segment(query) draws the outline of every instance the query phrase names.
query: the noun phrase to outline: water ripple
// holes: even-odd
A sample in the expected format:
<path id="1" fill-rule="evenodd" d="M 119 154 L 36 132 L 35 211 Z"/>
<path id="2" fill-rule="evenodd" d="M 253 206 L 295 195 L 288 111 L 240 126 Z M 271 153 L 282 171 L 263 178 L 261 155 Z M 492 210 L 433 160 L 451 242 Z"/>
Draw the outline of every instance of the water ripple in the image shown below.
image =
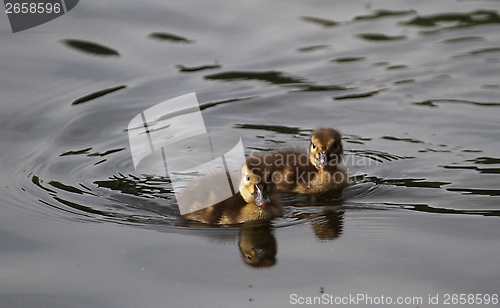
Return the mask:
<path id="1" fill-rule="evenodd" d="M 380 89 L 378 90 L 370 91 L 366 92 L 362 92 L 353 94 L 350 94 L 338 96 L 333 97 L 334 100 L 354 99 L 357 99 L 371 97 L 376 95 L 385 90 L 387 89 Z"/>
<path id="2" fill-rule="evenodd" d="M 253 124 L 235 124 L 234 127 L 236 128 L 243 129 L 271 131 L 272 132 L 291 135 L 298 135 L 303 132 L 305 131 L 298 127 L 285 126 L 275 125 Z"/>
<path id="3" fill-rule="evenodd" d="M 202 70 L 217 69 L 221 68 L 222 66 L 216 63 L 217 64 L 204 65 L 192 67 L 187 67 L 183 65 L 176 65 L 176 69 L 177 67 L 179 70 L 179 72 L 197 72 Z"/>
<path id="4" fill-rule="evenodd" d="M 143 178 L 132 176 L 117 175 L 105 180 L 94 182 L 93 188 L 80 184 L 83 189 L 67 184 L 52 180 L 45 181 L 36 175 L 31 175 L 32 183 L 37 187 L 47 192 L 52 201 L 45 198 L 38 200 L 43 204 L 66 213 L 72 214 L 75 218 L 79 217 L 96 221 L 113 221 L 117 223 L 151 224 L 173 224 L 179 220 L 178 214 L 175 203 L 171 202 L 173 193 L 165 179 L 150 177 Z"/>
<path id="5" fill-rule="evenodd" d="M 500 167 L 485 167 L 477 166 L 477 164 L 482 165 L 500 165 L 500 159 L 491 157 L 478 157 L 478 158 L 466 160 L 465 163 L 472 163 L 472 165 L 462 165 L 458 163 L 454 164 L 450 164 L 441 166 L 442 168 L 446 169 L 474 170 L 482 174 L 500 174 Z"/>
<path id="6" fill-rule="evenodd" d="M 389 161 L 407 159 L 412 159 L 416 157 L 410 156 L 402 156 L 382 151 L 366 149 L 348 149 L 347 148 L 346 153 L 352 153 L 356 155 L 361 157 L 365 157 L 370 159 L 381 163 L 385 160 L 385 161 Z"/>
<path id="7" fill-rule="evenodd" d="M 481 209 L 475 210 L 464 210 L 444 208 L 439 208 L 430 206 L 426 204 L 396 204 L 402 208 L 409 210 L 420 212 L 430 213 L 447 214 L 462 215 L 485 216 L 500 216 L 500 210 L 485 210 Z M 395 204 L 389 203 L 385 203 L 383 205 L 394 206 Z"/>
<path id="8" fill-rule="evenodd" d="M 300 89 L 296 90 L 292 90 L 295 92 L 310 92 L 335 91 L 344 91 L 349 89 L 353 89 L 342 85 L 328 85 L 308 84 L 298 84 L 293 86 Z"/>
<path id="9" fill-rule="evenodd" d="M 375 10 L 372 14 L 368 15 L 361 15 L 354 18 L 354 20 L 377 20 L 382 18 L 391 17 L 395 17 L 411 15 L 417 14 L 415 10 L 406 10 L 402 11 L 388 10 L 382 9 L 380 10 Z"/>
<path id="10" fill-rule="evenodd" d="M 194 40 L 191 40 L 184 37 L 169 33 L 158 32 L 154 32 L 149 35 L 150 38 L 162 41 L 172 42 L 175 43 L 185 43 L 189 44 L 194 42 Z"/>
<path id="11" fill-rule="evenodd" d="M 426 28 L 435 27 L 440 28 L 436 31 L 444 30 L 473 27 L 491 24 L 494 25 L 500 24 L 500 17 L 497 11 L 483 10 L 478 10 L 467 13 L 441 13 L 441 14 L 417 16 L 405 22 L 400 23 L 403 25 L 422 27 Z"/>
<path id="12" fill-rule="evenodd" d="M 251 71 L 228 71 L 230 72 L 225 72 L 209 75 L 204 76 L 204 79 L 213 80 L 231 81 L 244 80 L 252 80 L 263 81 L 272 84 L 279 85 L 288 84 L 303 83 L 305 80 L 302 78 L 287 76 L 285 73 L 277 71 L 265 71 L 261 72 Z"/>
<path id="13" fill-rule="evenodd" d="M 346 56 L 348 57 L 342 57 L 336 58 L 331 60 L 331 62 L 343 63 L 348 62 L 354 62 L 361 61 L 367 59 L 365 58 L 367 57 Z"/>
<path id="14" fill-rule="evenodd" d="M 492 196 L 500 196 L 500 190 L 498 189 L 489 189 L 469 188 L 447 188 L 448 191 L 456 192 L 460 192 L 465 195 L 473 195 Z"/>
<path id="15" fill-rule="evenodd" d="M 414 178 L 392 179 L 385 179 L 374 176 L 367 176 L 366 181 L 372 182 L 381 185 L 402 186 L 407 187 L 430 188 L 436 188 L 440 189 L 442 186 L 451 184 L 451 182 L 428 181 L 424 178 Z"/>
<path id="16" fill-rule="evenodd" d="M 406 39 L 406 36 L 402 35 L 390 36 L 385 34 L 377 33 L 360 33 L 362 34 L 357 34 L 357 37 L 369 41 L 383 42 L 386 41 L 397 41 Z"/>
<path id="17" fill-rule="evenodd" d="M 87 41 L 72 39 L 65 39 L 60 42 L 65 45 L 78 51 L 85 53 L 101 56 L 120 56 L 119 52 L 109 47 L 96 43 Z"/>
<path id="18" fill-rule="evenodd" d="M 479 56 L 484 54 L 499 53 L 500 53 L 500 47 L 490 47 L 492 48 L 487 48 L 477 49 L 467 52 L 459 54 L 453 56 L 451 57 L 457 58 L 473 56 Z"/>
<path id="19" fill-rule="evenodd" d="M 81 104 L 100 97 L 119 90 L 126 88 L 126 86 L 124 85 L 114 87 L 100 90 L 99 90 L 86 95 L 77 99 L 73 101 L 72 105 L 76 105 Z"/>
<path id="20" fill-rule="evenodd" d="M 429 99 L 431 100 L 426 100 L 418 102 L 413 102 L 413 104 L 421 106 L 435 107 L 439 107 L 439 103 L 462 103 L 475 105 L 479 106 L 492 107 L 500 106 L 500 102 L 481 102 L 464 100 L 448 99 Z"/>
<path id="21" fill-rule="evenodd" d="M 333 20 L 321 18 L 308 16 L 302 16 L 301 19 L 302 20 L 306 22 L 311 23 L 322 26 L 323 27 L 331 27 L 339 25 L 341 23 L 337 22 L 333 21 Z"/>
<path id="22" fill-rule="evenodd" d="M 382 136 L 381 139 L 396 141 L 400 141 L 414 143 L 420 144 L 424 143 L 423 141 L 411 138 L 400 138 L 392 136 Z"/>
<path id="23" fill-rule="evenodd" d="M 300 48 L 297 49 L 298 52 L 312 52 L 318 50 L 328 49 L 331 46 L 327 45 L 311 45 L 313 46 L 308 46 Z"/>

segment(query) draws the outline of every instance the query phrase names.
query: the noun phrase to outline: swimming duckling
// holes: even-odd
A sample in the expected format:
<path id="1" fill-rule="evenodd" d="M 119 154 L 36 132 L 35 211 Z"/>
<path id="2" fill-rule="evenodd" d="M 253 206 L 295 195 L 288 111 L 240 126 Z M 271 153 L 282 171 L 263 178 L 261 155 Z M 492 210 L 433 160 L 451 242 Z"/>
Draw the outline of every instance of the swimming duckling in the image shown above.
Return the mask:
<path id="1" fill-rule="evenodd" d="M 243 166 L 241 172 L 239 191 L 230 197 L 216 204 L 210 203 L 210 199 L 219 200 L 216 196 L 222 192 L 218 188 L 213 187 L 213 183 L 223 183 L 221 177 L 226 177 L 226 181 L 229 176 L 223 173 L 209 175 L 203 177 L 185 190 L 182 194 L 180 198 L 188 198 L 182 201 L 193 200 L 193 208 L 202 208 L 200 209 L 183 215 L 184 218 L 210 224 L 236 224 L 254 221 L 268 221 L 281 216 L 281 208 L 277 201 L 269 195 L 268 190 L 271 172 L 261 165 L 252 164 L 252 170 L 247 166 L 254 160 L 250 157 Z M 209 207 L 199 206 L 196 196 L 201 191 L 206 192 L 206 187 L 212 186 L 210 190 L 208 200 L 204 200 Z"/>
<path id="2" fill-rule="evenodd" d="M 319 128 L 314 131 L 311 137 L 310 142 L 309 151 L 297 149 L 283 149 L 271 152 L 257 157 L 264 162 L 273 164 L 273 170 L 272 181 L 278 192 L 290 192 L 304 194 L 318 194 L 340 192 L 344 188 L 350 185 L 347 173 L 339 166 L 342 160 L 343 150 L 341 136 L 337 130 L 330 128 Z"/>

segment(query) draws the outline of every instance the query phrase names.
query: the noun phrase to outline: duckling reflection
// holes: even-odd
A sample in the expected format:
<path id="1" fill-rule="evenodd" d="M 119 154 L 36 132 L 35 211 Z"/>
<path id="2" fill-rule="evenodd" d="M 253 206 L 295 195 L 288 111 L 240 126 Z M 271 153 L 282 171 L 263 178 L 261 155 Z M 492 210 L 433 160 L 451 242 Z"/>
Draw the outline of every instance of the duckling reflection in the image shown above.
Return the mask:
<path id="1" fill-rule="evenodd" d="M 294 203 L 294 210 L 285 217 L 297 220 L 304 220 L 309 222 L 318 240 L 323 241 L 333 240 L 339 237 L 343 233 L 344 215 L 345 211 L 336 210 L 331 208 L 331 204 L 323 204 L 298 202 L 300 203 Z M 322 206 L 329 206 L 329 208 L 325 208 Z M 320 208 L 316 207 L 320 206 Z"/>
<path id="2" fill-rule="evenodd" d="M 184 215 L 184 218 L 210 224 L 235 224 L 244 223 L 252 221 L 268 221 L 281 216 L 281 207 L 278 201 L 267 191 L 274 192 L 270 183 L 271 169 L 263 165 L 252 163 L 252 168 L 247 167 L 254 158 L 249 158 L 242 167 L 240 180 L 239 191 L 229 198 L 217 203 L 210 200 L 219 200 L 218 195 L 222 193 L 217 187 L 213 187 L 213 183 L 222 183 L 227 174 L 221 173 L 204 176 L 183 191 L 180 197 L 188 204 L 193 204 L 192 208 L 201 210 L 194 210 Z M 208 195 L 208 198 L 201 201 L 205 204 L 200 204 L 200 194 Z M 207 187 L 211 188 L 208 194 L 206 194 Z"/>
<path id="3" fill-rule="evenodd" d="M 269 222 L 253 222 L 236 227 L 230 227 L 223 225 L 209 225 L 196 221 L 191 221 L 187 220 L 180 222 L 179 226 L 190 229 L 190 233 L 207 239 L 211 244 L 226 245 L 238 245 L 241 256 L 245 264 L 254 268 L 265 268 L 273 266 L 277 261 L 276 257 L 277 253 L 277 242 L 274 233 L 274 228 Z"/>
<path id="4" fill-rule="evenodd" d="M 309 218 L 312 222 L 312 226 L 317 238 L 322 241 L 333 240 L 337 238 L 342 234 L 343 226 L 343 218 L 344 212 L 339 212 L 328 210 L 319 213 Z"/>
<path id="5" fill-rule="evenodd" d="M 322 241 L 333 240 L 337 238 L 342 234 L 343 227 L 344 211 L 340 212 L 331 210 L 324 210 L 317 213 L 302 214 L 295 217 L 299 218 L 306 219 L 311 222 L 312 228 L 318 240 Z"/>
<path id="6" fill-rule="evenodd" d="M 276 262 L 277 247 L 277 243 L 273 233 L 273 229 L 268 225 L 251 228 L 243 228 L 240 230 L 239 243 L 240 251 L 245 262 L 247 264 L 253 267 L 260 268 L 273 266 Z"/>
<path id="7" fill-rule="evenodd" d="M 273 170 L 272 181 L 278 192 L 308 194 L 327 194 L 340 193 L 346 187 L 351 185 L 347 173 L 338 165 L 342 162 L 343 148 L 340 134 L 337 130 L 330 128 L 319 128 L 314 131 L 310 139 L 310 145 L 308 151 L 297 149 L 283 149 L 260 155 L 254 155 L 266 164 L 273 164 Z"/>

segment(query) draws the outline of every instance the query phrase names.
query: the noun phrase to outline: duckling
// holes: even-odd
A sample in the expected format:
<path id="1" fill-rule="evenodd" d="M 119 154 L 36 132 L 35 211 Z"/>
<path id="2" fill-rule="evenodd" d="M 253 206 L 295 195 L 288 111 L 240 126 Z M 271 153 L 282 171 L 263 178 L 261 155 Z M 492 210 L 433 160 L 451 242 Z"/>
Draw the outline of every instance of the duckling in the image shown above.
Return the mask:
<path id="1" fill-rule="evenodd" d="M 230 177 L 228 174 L 222 173 L 214 174 L 203 177 L 185 190 L 180 197 L 184 198 L 183 203 L 192 199 L 193 209 L 202 208 L 183 215 L 184 218 L 210 224 L 217 224 L 221 225 L 230 224 L 236 224 L 254 221 L 268 221 L 281 216 L 281 208 L 276 199 L 268 193 L 271 172 L 262 165 L 258 166 L 252 163 L 252 170 L 248 166 L 254 160 L 250 157 L 242 167 L 238 194 L 237 193 L 222 201 L 215 204 L 210 202 L 210 199 L 219 200 L 216 196 L 222 192 L 217 187 L 213 188 L 213 183 L 220 183 Z M 208 200 L 203 200 L 207 205 L 214 204 L 207 207 L 200 205 L 198 199 L 196 198 L 197 192 L 204 191 L 208 186 L 210 191 Z"/>
<path id="2" fill-rule="evenodd" d="M 314 131 L 310 139 L 309 151 L 294 148 L 277 150 L 273 152 L 262 155 L 259 158 L 264 162 L 273 164 L 273 168 L 272 181 L 277 191 L 282 192 L 290 192 L 304 194 L 319 194 L 339 192 L 344 188 L 350 185 L 347 173 L 338 165 L 342 162 L 343 148 L 340 134 L 337 130 L 330 128 L 319 128 Z"/>

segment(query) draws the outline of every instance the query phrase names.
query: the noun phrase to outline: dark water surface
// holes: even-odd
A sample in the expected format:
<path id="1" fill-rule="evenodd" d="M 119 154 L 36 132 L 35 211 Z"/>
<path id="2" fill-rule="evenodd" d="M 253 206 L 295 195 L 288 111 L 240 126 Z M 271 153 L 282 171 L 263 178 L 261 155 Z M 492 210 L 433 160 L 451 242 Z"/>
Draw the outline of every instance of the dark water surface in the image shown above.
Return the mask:
<path id="1" fill-rule="evenodd" d="M 10 30 L 7 15 L 0 14 L 0 119 L 1 127 L 0 142 L 0 307 L 282 307 L 294 304 L 294 298 L 329 295 L 339 298 L 362 295 L 379 298 L 417 297 L 417 302 L 406 302 L 408 307 L 443 307 L 447 294 L 500 294 L 500 142 L 500 7 L 498 1 L 175 1 L 88 1 L 80 2 L 71 12 L 42 26 L 14 34 Z M 291 197 L 285 199 L 285 215 L 270 226 L 215 228 L 187 224 L 178 217 L 177 206 L 168 178 L 142 175 L 134 171 L 127 134 L 127 123 L 140 112 L 167 99 L 195 91 L 215 147 L 223 151 L 231 149 L 241 136 L 247 154 L 254 150 L 267 150 L 282 146 L 306 144 L 311 131 L 318 126 L 332 126 L 343 131 L 346 165 L 355 184 L 338 197 L 325 200 Z M 247 265 L 242 255 L 247 244 L 276 250 L 276 257 L 258 268 Z M 438 305 L 430 305 L 429 298 L 438 295 Z M 483 306 L 473 300 L 462 306 Z"/>

